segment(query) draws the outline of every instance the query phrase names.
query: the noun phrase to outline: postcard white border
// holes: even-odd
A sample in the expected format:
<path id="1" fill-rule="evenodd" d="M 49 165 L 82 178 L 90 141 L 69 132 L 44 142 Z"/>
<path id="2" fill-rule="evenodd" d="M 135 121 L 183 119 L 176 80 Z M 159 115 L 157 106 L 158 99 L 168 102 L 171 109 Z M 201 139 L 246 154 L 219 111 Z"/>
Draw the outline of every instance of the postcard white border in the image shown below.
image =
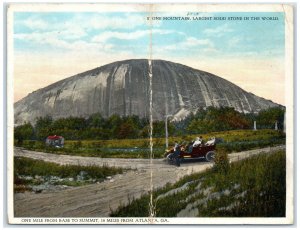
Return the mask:
<path id="1" fill-rule="evenodd" d="M 294 172 L 293 164 L 294 160 L 294 93 L 294 39 L 293 5 L 288 3 L 280 4 L 231 4 L 209 4 L 201 3 L 193 4 L 175 3 L 171 4 L 155 3 L 156 4 L 131 3 L 123 4 L 121 8 L 116 9 L 117 3 L 109 4 L 100 3 L 90 4 L 79 3 L 69 4 L 53 3 L 15 4 L 11 3 L 8 8 L 7 21 L 7 178 L 8 184 L 7 188 L 8 208 L 8 219 L 10 224 L 34 224 L 31 222 L 24 222 L 25 219 L 34 219 L 32 218 L 15 218 L 13 214 L 13 129 L 14 125 L 13 116 L 13 58 L 13 20 L 12 13 L 17 12 L 28 11 L 30 7 L 30 12 L 64 11 L 68 10 L 73 12 L 80 11 L 101 12 L 129 11 L 127 12 L 154 11 L 171 11 L 176 12 L 193 10 L 207 12 L 286 12 L 286 35 L 285 39 L 286 55 L 285 60 L 286 72 L 286 126 L 287 140 L 286 147 L 287 159 L 286 163 L 287 169 L 286 181 L 287 185 L 286 208 L 286 218 L 167 218 L 168 222 L 154 221 L 154 223 L 161 224 L 256 224 L 266 224 L 270 225 L 279 224 L 293 224 L 294 218 L 294 188 L 293 184 Z M 120 222 L 114 222 L 100 221 L 103 219 L 113 219 L 111 218 L 101 218 L 98 224 L 125 224 Z M 89 222 L 73 222 L 70 224 L 92 224 Z M 135 219 L 142 219 L 149 220 L 148 218 L 132 218 Z M 152 224 L 146 221 L 140 224 Z M 116 218 L 121 221 L 124 218 Z M 38 224 L 50 224 L 44 222 Z M 61 220 L 67 218 L 57 218 Z M 158 220 L 164 218 L 154 218 Z M 41 219 L 49 219 L 47 218 L 38 218 Z M 72 219 L 80 219 L 78 218 L 69 218 Z"/>

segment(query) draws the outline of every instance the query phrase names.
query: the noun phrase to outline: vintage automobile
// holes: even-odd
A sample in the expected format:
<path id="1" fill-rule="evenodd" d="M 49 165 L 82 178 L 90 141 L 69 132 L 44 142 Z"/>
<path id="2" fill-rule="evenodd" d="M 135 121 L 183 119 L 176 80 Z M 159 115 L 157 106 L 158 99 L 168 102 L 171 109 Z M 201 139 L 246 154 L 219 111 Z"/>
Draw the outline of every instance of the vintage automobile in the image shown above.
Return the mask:
<path id="1" fill-rule="evenodd" d="M 215 157 L 216 139 L 217 138 L 212 138 L 212 139 L 195 147 L 193 147 L 190 145 L 182 144 L 179 146 L 180 150 L 179 156 L 173 157 L 172 153 L 173 155 L 174 151 L 174 147 L 166 151 L 165 155 L 164 155 L 168 162 L 177 164 L 179 166 L 181 162 L 185 159 L 204 159 L 209 162 L 213 162 Z"/>

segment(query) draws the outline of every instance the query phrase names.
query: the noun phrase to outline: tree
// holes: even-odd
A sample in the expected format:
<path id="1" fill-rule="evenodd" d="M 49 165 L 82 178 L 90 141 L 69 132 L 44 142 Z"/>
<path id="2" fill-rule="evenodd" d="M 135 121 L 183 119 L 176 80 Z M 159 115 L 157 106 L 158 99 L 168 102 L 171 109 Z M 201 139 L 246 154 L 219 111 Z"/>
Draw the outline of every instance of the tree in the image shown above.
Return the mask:
<path id="1" fill-rule="evenodd" d="M 139 134 L 138 134 L 140 138 L 149 138 L 150 130 L 150 126 L 149 125 L 145 125 L 139 132 Z"/>
<path id="2" fill-rule="evenodd" d="M 195 114 L 194 119 L 192 119 L 187 128 L 188 131 L 192 133 L 203 133 L 219 131 L 237 129 L 245 129 L 250 127 L 251 121 L 242 113 L 240 113 L 233 108 L 227 107 L 216 108 L 214 107 L 209 107 L 205 110 L 201 109 Z"/>
<path id="3" fill-rule="evenodd" d="M 135 126 L 132 120 L 127 120 L 129 121 L 126 121 L 119 126 L 117 130 L 117 138 L 120 139 L 136 138 L 138 133 L 138 129 Z"/>
<path id="4" fill-rule="evenodd" d="M 104 128 L 108 130 L 109 130 L 109 135 L 110 133 L 109 137 L 112 138 L 117 138 L 118 127 L 122 124 L 122 120 L 120 116 L 116 114 L 115 114 L 111 116 L 110 116 L 105 123 L 105 124 Z"/>
<path id="5" fill-rule="evenodd" d="M 52 134 L 52 128 L 51 126 L 53 121 L 51 116 L 47 116 L 45 117 L 41 117 L 37 118 L 37 120 L 35 126 L 35 134 L 37 139 L 42 140 L 43 140 L 48 136 Z"/>
<path id="6" fill-rule="evenodd" d="M 260 128 L 274 128 L 275 124 L 275 122 L 278 122 L 278 127 L 279 129 L 283 129 L 284 117 L 285 109 L 280 107 L 274 107 L 264 110 L 260 111 L 257 116 L 257 123 Z"/>
<path id="7" fill-rule="evenodd" d="M 104 127 L 106 121 L 105 120 L 100 113 L 94 113 L 96 114 L 92 114 L 87 120 L 87 123 L 88 127 L 96 128 L 100 128 Z"/>
<path id="8" fill-rule="evenodd" d="M 20 126 L 15 127 L 14 130 L 14 137 L 17 141 L 17 142 L 20 146 L 23 142 L 23 140 L 29 140 L 34 138 L 34 130 L 32 124 L 28 122 Z"/>

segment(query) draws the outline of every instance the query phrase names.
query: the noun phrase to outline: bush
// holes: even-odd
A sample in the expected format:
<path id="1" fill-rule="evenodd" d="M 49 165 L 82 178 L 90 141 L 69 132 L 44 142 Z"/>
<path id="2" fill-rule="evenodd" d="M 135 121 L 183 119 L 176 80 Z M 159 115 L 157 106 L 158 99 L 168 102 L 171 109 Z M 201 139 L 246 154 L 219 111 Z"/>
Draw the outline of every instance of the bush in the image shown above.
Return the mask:
<path id="1" fill-rule="evenodd" d="M 216 153 L 215 158 L 213 169 L 215 171 L 222 174 L 226 174 L 230 168 L 230 162 L 229 164 L 228 154 L 226 152 L 222 152 L 220 151 Z"/>

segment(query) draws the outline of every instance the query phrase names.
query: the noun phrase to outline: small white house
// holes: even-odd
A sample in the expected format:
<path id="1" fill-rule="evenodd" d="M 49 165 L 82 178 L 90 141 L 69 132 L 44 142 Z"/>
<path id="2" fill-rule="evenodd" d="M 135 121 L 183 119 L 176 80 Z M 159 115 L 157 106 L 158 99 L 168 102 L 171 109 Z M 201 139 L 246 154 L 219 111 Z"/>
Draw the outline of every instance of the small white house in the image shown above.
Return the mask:
<path id="1" fill-rule="evenodd" d="M 46 145 L 50 146 L 59 147 L 57 148 L 62 147 L 64 146 L 64 138 L 61 136 L 53 135 L 55 136 L 48 136 L 46 139 Z"/>

